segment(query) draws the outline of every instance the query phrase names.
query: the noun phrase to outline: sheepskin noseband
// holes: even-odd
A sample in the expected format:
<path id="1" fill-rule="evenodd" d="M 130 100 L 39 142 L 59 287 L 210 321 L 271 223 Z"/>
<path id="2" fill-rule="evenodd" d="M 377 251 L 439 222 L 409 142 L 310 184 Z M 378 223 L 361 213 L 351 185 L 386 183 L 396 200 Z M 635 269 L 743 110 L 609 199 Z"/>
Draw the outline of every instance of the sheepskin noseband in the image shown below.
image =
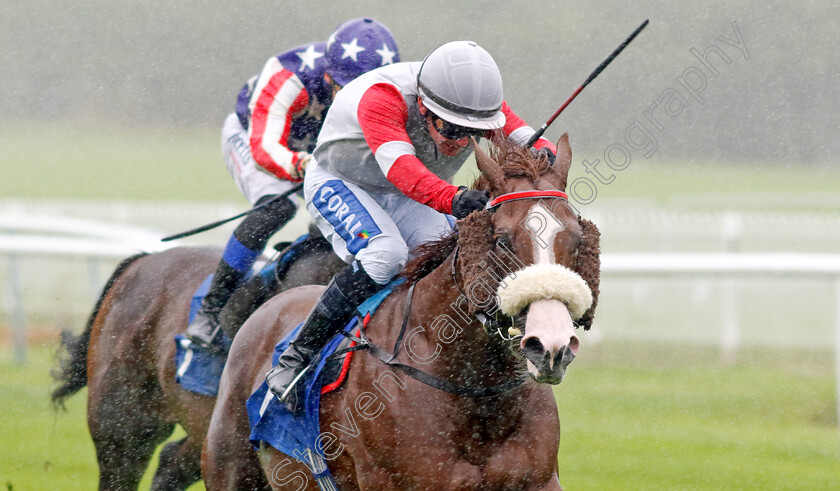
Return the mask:
<path id="1" fill-rule="evenodd" d="M 529 265 L 523 269 L 510 274 L 501 282 L 497 292 L 500 311 L 513 317 L 534 301 L 546 299 L 557 299 L 566 305 L 573 320 L 577 320 L 591 307 L 593 300 L 592 293 L 586 282 L 575 272 L 559 264 L 547 265 Z"/>

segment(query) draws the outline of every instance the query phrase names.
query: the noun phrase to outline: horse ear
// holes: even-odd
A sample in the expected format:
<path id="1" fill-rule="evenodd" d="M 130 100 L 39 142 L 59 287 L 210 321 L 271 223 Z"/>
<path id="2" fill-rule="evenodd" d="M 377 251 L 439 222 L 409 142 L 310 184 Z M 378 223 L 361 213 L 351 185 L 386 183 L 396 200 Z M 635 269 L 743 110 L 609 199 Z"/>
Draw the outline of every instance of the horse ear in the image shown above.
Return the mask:
<path id="1" fill-rule="evenodd" d="M 561 179 L 561 189 L 565 189 L 569 171 L 572 161 L 572 155 L 568 137 L 568 133 L 564 133 L 558 141 L 556 146 L 557 150 L 556 158 L 554 166 L 554 171 Z"/>
<path id="2" fill-rule="evenodd" d="M 480 171 L 489 181 L 491 189 L 500 189 L 504 180 L 504 174 L 502 169 L 487 153 L 483 151 L 474 138 L 472 138 L 472 142 L 475 153 L 475 155 L 477 166 Z"/>

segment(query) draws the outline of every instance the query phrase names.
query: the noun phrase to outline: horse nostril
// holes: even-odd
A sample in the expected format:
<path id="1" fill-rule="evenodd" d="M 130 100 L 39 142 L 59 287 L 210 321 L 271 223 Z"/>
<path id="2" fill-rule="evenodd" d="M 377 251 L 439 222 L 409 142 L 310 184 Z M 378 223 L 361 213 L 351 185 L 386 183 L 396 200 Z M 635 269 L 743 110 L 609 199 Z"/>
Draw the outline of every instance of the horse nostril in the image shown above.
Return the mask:
<path id="1" fill-rule="evenodd" d="M 533 363 L 536 367 L 540 367 L 548 354 L 544 347 L 538 338 L 532 337 L 524 340 L 523 348 L 526 358 Z"/>
<path id="2" fill-rule="evenodd" d="M 573 355 L 577 355 L 579 349 L 580 343 L 580 339 L 576 336 L 572 336 L 569 342 L 568 347 L 571 352 Z"/>
<path id="3" fill-rule="evenodd" d="M 545 351 L 543 346 L 537 337 L 532 337 L 525 340 L 524 345 L 524 349 L 527 351 L 532 351 L 538 353 Z"/>

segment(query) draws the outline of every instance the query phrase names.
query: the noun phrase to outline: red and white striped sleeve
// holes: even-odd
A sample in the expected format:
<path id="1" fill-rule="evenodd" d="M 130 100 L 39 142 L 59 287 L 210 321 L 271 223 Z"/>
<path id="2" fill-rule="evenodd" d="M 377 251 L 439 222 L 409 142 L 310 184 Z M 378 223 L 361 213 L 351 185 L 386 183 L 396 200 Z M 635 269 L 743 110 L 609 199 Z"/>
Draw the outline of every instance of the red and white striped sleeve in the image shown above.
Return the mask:
<path id="1" fill-rule="evenodd" d="M 503 129 L 503 133 L 514 143 L 521 145 L 525 145 L 532 135 L 536 132 L 529 126 L 517 115 L 513 111 L 504 101 L 500 110 L 506 115 L 506 123 Z M 540 137 L 534 145 L 535 149 L 549 148 L 552 152 L 556 154 L 556 150 L 555 145 L 548 140 Z"/>
<path id="2" fill-rule="evenodd" d="M 290 173 L 302 155 L 288 148 L 292 120 L 295 114 L 306 108 L 310 99 L 301 80 L 293 73 L 285 69 L 276 57 L 272 57 L 266 64 L 261 73 L 251 100 L 251 123 L 249 127 L 249 135 L 251 151 L 256 163 L 266 171 L 281 179 L 296 181 L 291 177 Z"/>
<path id="3" fill-rule="evenodd" d="M 406 127 L 408 116 L 408 111 L 404 98 L 396 86 L 388 83 L 378 83 L 369 87 L 361 97 L 357 111 L 357 117 L 366 141 L 373 152 L 381 170 L 388 180 L 407 196 L 442 213 L 451 213 L 452 200 L 459 188 L 442 179 L 427 169 L 423 163 L 416 157 L 415 149 L 407 133 Z"/>

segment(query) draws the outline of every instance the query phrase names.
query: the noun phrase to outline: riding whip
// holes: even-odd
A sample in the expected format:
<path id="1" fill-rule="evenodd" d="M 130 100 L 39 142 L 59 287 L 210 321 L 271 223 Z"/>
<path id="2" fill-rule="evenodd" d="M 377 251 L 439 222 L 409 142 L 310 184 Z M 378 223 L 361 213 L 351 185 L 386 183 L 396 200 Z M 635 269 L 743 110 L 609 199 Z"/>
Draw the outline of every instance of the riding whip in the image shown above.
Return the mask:
<path id="1" fill-rule="evenodd" d="M 611 53 L 589 76 L 580 87 L 576 89 L 573 93 L 560 107 L 534 134 L 526 144 L 526 148 L 531 148 L 534 144 L 543 134 L 548 127 L 588 84 L 594 80 L 650 22 L 647 18 L 642 24 Z"/>
<path id="2" fill-rule="evenodd" d="M 160 240 L 163 242 L 171 241 L 203 232 L 212 229 L 249 214 L 258 209 L 275 202 L 280 199 L 285 198 L 298 191 L 302 188 L 303 184 L 299 183 L 288 190 L 244 212 L 231 217 L 195 228 L 190 230 L 166 237 Z"/>

